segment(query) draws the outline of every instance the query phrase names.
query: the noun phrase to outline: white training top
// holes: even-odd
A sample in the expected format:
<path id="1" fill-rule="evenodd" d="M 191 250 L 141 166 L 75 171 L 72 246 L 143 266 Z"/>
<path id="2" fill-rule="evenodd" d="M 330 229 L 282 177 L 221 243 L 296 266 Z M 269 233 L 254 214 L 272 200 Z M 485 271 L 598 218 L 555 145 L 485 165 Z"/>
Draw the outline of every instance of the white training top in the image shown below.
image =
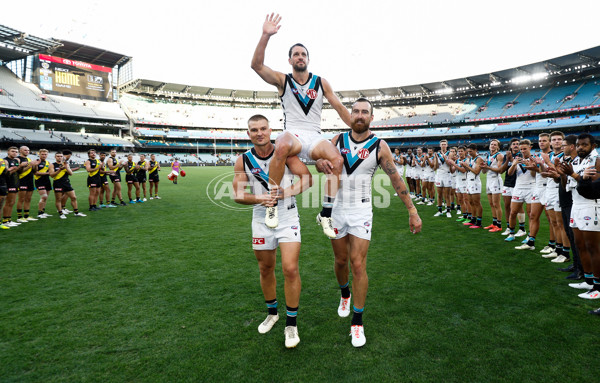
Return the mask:
<path id="1" fill-rule="evenodd" d="M 590 205 L 594 206 L 595 205 L 600 206 L 600 200 L 596 199 L 588 199 L 583 197 L 578 193 L 577 188 L 577 181 L 573 178 L 569 176 L 566 191 L 572 191 L 573 206 L 578 205 Z M 590 154 L 583 159 L 577 156 L 572 162 L 573 171 L 581 176 L 585 169 L 595 165 L 598 154 L 596 150 L 592 150 Z"/>
<path id="2" fill-rule="evenodd" d="M 485 159 L 487 165 L 491 167 L 497 168 L 501 165 L 498 162 L 497 157 L 500 152 L 496 152 L 493 156 L 490 152 L 487 155 L 486 161 Z M 486 179 L 496 179 L 499 177 L 499 173 L 493 171 L 488 169 L 486 175 Z"/>
<path id="3" fill-rule="evenodd" d="M 536 181 L 536 176 L 531 174 L 532 172 L 525 168 L 524 164 L 518 164 L 515 171 L 517 175 L 515 186 L 515 188 L 531 188 L 535 185 Z"/>
<path id="4" fill-rule="evenodd" d="M 320 77 L 309 73 L 308 81 L 304 84 L 298 84 L 293 78 L 291 74 L 287 74 L 285 82 L 284 89 L 281 99 L 284 115 L 284 130 L 305 131 L 321 134 L 321 115 L 323 104 L 323 90 Z"/>
<path id="5" fill-rule="evenodd" d="M 371 208 L 372 194 L 371 183 L 372 185 L 372 178 L 379 164 L 377 157 L 381 140 L 372 133 L 365 141 L 357 142 L 352 139 L 350 132 L 344 132 L 338 138 L 337 145 L 344 161 L 344 165 L 340 180 L 340 186 L 334 204 L 334 209 L 338 206 L 345 208 L 348 207 L 366 207 Z"/>
<path id="6" fill-rule="evenodd" d="M 269 177 L 268 175 L 269 165 L 273 155 L 272 152 L 267 158 L 260 157 L 253 148 L 243 154 L 244 170 L 248 178 L 249 185 L 253 194 L 258 195 L 267 193 L 269 189 Z M 280 222 L 285 222 L 287 218 L 294 218 L 298 216 L 295 197 L 293 196 L 278 201 L 278 215 Z M 266 207 L 257 203 L 253 208 L 253 221 L 261 223 L 264 223 L 266 211 Z M 292 185 L 295 177 L 286 165 L 284 174 L 280 186 L 284 189 Z"/>

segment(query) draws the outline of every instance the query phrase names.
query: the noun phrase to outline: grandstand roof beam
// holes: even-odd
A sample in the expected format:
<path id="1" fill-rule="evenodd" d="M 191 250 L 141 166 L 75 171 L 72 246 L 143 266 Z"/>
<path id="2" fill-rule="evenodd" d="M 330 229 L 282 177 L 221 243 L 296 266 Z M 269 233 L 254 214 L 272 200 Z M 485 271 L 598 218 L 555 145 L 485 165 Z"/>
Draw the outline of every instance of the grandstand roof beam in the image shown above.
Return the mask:
<path id="1" fill-rule="evenodd" d="M 191 86 L 187 85 L 182 91 L 182 93 L 188 93 L 191 88 Z"/>
<path id="2" fill-rule="evenodd" d="M 429 93 L 433 93 L 432 91 L 423 85 L 419 85 L 421 89 L 423 92 L 424 93 L 428 94 Z"/>
<path id="3" fill-rule="evenodd" d="M 525 74 L 530 75 L 531 73 L 531 72 L 526 70 L 519 67 L 517 67 L 514 69 L 518 72 L 521 72 Z"/>
<path id="4" fill-rule="evenodd" d="M 402 88 L 398 88 L 398 89 L 399 94 L 403 97 L 406 97 L 406 93 L 407 94 L 405 90 Z"/>
<path id="5" fill-rule="evenodd" d="M 478 85 L 481 85 L 477 83 L 469 78 L 465 78 L 465 81 L 473 88 L 477 88 Z"/>
<path id="6" fill-rule="evenodd" d="M 215 89 L 216 88 L 209 88 L 206 94 L 206 96 L 211 96 Z"/>
<path id="7" fill-rule="evenodd" d="M 490 81 L 495 82 L 502 82 L 506 80 L 504 78 L 492 73 L 489 74 Z"/>
<path id="8" fill-rule="evenodd" d="M 157 85 L 154 89 L 155 92 L 159 92 L 163 90 L 166 85 L 166 82 L 164 82 L 160 83 L 158 86 Z"/>

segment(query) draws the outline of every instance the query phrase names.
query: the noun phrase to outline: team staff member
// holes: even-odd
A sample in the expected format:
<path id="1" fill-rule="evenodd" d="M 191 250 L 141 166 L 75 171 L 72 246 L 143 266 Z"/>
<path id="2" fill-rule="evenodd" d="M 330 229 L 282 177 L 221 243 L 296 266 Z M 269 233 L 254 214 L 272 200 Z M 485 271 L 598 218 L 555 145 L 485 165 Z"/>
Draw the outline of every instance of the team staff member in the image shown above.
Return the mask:
<path id="1" fill-rule="evenodd" d="M 89 191 L 89 211 L 96 211 L 101 209 L 97 207 L 97 203 L 100 192 L 102 186 L 101 182 L 100 171 L 102 166 L 100 161 L 96 157 L 96 152 L 94 149 L 88 150 L 88 160 L 85 161 L 84 165 L 88 174 L 87 180 L 87 184 Z"/>
<path id="2" fill-rule="evenodd" d="M 585 132 L 577 137 L 577 156 L 571 164 L 562 163 L 559 167 L 563 174 L 569 175 L 567 189 L 572 191 L 573 203 L 571 214 L 570 225 L 573 230 L 575 240 L 581 259 L 584 271 L 585 282 L 569 284 L 573 288 L 589 290 L 578 295 L 585 299 L 600 299 L 600 199 L 589 199 L 582 196 L 577 189 L 577 183 L 584 179 L 597 180 L 600 176 L 600 160 L 596 151 L 595 137 Z"/>
<path id="3" fill-rule="evenodd" d="M 8 174 L 6 166 L 6 161 L 0 157 L 0 210 L 1 212 L 4 205 L 4 201 L 8 193 L 6 181 L 6 175 Z M 0 230 L 6 230 L 11 228 L 8 226 L 4 225 L 4 222 L 0 221 Z"/>
<path id="4" fill-rule="evenodd" d="M 145 154 L 140 154 L 140 159 L 137 163 L 139 167 L 136 173 L 136 177 L 140 186 L 141 186 L 143 193 L 143 202 L 147 202 L 147 190 L 146 186 L 147 182 L 147 173 L 149 166 L 145 158 Z"/>
<path id="5" fill-rule="evenodd" d="M 162 199 L 158 195 L 159 174 L 157 173 L 161 170 L 160 165 L 153 153 L 150 157 L 148 176 L 149 185 L 150 199 Z M 153 187 L 154 189 L 154 195 L 153 192 Z"/>
<path id="6" fill-rule="evenodd" d="M 38 213 L 37 218 L 45 219 L 51 216 L 45 212 L 46 202 L 47 204 L 48 194 L 52 189 L 49 172 L 50 168 L 50 163 L 47 159 L 48 155 L 48 150 L 44 149 L 39 149 L 39 159 L 34 167 L 34 174 L 35 186 L 38 191 L 40 198 L 38 205 Z"/>
<path id="7" fill-rule="evenodd" d="M 412 233 L 420 232 L 422 223 L 402 178 L 395 167 L 392 154 L 386 142 L 377 138 L 369 129 L 373 117 L 372 104 L 365 98 L 359 98 L 351 107 L 351 131 L 337 135 L 332 140 L 344 158 L 344 164 L 340 186 L 333 211 L 333 223 L 337 238 L 331 240 L 335 258 L 334 270 L 342 293 L 338 310 L 338 316 L 347 317 L 350 313 L 349 261 L 352 269 L 353 280 L 352 291 L 354 296 L 353 315 L 351 326 L 351 342 L 354 347 L 362 347 L 366 342 L 362 317 L 365 305 L 368 286 L 368 278 L 366 268 L 367 254 L 370 242 L 372 229 L 372 193 L 371 188 L 372 178 L 379 165 L 390 178 L 393 186 L 409 212 L 409 225 Z M 319 170 L 327 173 L 332 171 L 331 166 L 327 161 L 319 160 L 317 166 Z"/>
<path id="8" fill-rule="evenodd" d="M 12 227 L 20 225 L 18 222 L 12 222 L 12 212 L 19 189 L 19 181 L 18 172 L 26 167 L 29 163 L 25 162 L 21 163 L 18 157 L 18 148 L 13 146 L 8 149 L 7 153 L 7 157 L 4 158 L 6 165 L 6 175 L 7 195 L 5 199 L 5 204 L 3 210 L 3 217 L 2 222 L 5 226 Z"/>
<path id="9" fill-rule="evenodd" d="M 312 183 L 310 172 L 297 156 L 288 157 L 285 173 L 281 183 L 281 193 L 276 196 L 269 192 L 267 172 L 275 149 L 270 140 L 271 129 L 265 116 L 255 115 L 249 119 L 247 133 L 254 147 L 238 158 L 234 168 L 235 174 L 233 185 L 236 203 L 254 205 L 252 224 L 253 249 L 259 265 L 261 287 L 268 310 L 267 318 L 257 327 L 260 333 L 267 333 L 279 319 L 277 308 L 275 270 L 277 246 L 281 252 L 281 261 L 285 283 L 284 287 L 287 313 L 285 331 L 285 347 L 290 348 L 296 347 L 300 340 L 297 327 L 297 316 L 301 287 L 298 263 L 301 244 L 299 217 L 294 196 L 309 188 Z M 280 210 L 278 227 L 273 229 L 265 226 L 265 209 L 274 205 L 277 200 L 279 201 L 276 208 Z M 300 177 L 300 182 L 293 184 L 294 175 Z M 252 193 L 247 193 L 245 189 L 249 185 L 252 189 Z"/>
<path id="10" fill-rule="evenodd" d="M 116 198 L 118 197 L 120 201 L 120 206 L 126 206 L 126 204 L 123 200 L 122 197 L 121 176 L 120 171 L 125 165 L 125 163 L 120 163 L 117 158 L 115 149 L 110 150 L 110 156 L 107 160 L 107 165 L 109 170 L 114 173 L 109 173 L 109 177 L 113 185 L 113 189 L 111 201 L 111 205 L 116 205 Z"/>
<path id="11" fill-rule="evenodd" d="M 86 215 L 78 211 L 78 207 L 77 198 L 69 180 L 69 176 L 73 174 L 68 161 L 65 161 L 65 155 L 60 152 L 55 154 L 55 162 L 50 165 L 49 174 L 53 179 L 53 187 L 55 194 L 55 203 L 60 219 L 67 219 L 65 212 L 66 208 L 64 204 L 67 198 L 70 198 L 72 207 L 73 207 L 74 216 L 81 217 L 85 217 Z"/>
<path id="12" fill-rule="evenodd" d="M 125 163 L 126 180 L 128 187 L 128 193 L 129 203 L 134 203 L 140 202 L 144 202 L 140 200 L 140 189 L 136 174 L 139 169 L 139 165 L 133 162 L 133 158 L 132 154 L 128 154 L 126 165 Z M 136 190 L 135 190 L 136 200 L 132 199 L 132 195 L 131 193 L 134 186 Z"/>
<path id="13" fill-rule="evenodd" d="M 30 152 L 29 148 L 26 146 L 21 146 L 19 149 L 19 159 L 21 163 L 25 163 L 27 165 L 17 172 L 19 179 L 19 188 L 17 206 L 17 222 L 22 223 L 26 223 L 29 221 L 37 221 L 37 219 L 29 216 L 31 200 L 34 189 L 34 167 L 37 166 L 37 162 L 34 164 L 28 156 Z"/>

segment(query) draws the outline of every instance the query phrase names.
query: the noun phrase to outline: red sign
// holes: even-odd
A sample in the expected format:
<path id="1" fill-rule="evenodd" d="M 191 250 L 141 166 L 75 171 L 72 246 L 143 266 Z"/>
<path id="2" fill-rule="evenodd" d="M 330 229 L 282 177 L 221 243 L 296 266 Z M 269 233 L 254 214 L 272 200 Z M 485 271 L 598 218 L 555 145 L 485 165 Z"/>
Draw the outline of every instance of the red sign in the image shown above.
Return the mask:
<path id="1" fill-rule="evenodd" d="M 77 67 L 94 70 L 111 73 L 112 72 L 112 68 L 102 66 L 88 63 L 79 61 L 73 60 L 52 56 L 41 54 L 39 54 L 39 59 L 56 63 Z"/>
<path id="2" fill-rule="evenodd" d="M 313 100 L 317 98 L 317 91 L 313 89 L 309 89 L 307 92 L 307 96 L 311 99 L 313 99 Z"/>
<path id="3" fill-rule="evenodd" d="M 252 242 L 254 246 L 255 245 L 264 245 L 265 243 L 265 239 L 263 238 L 253 238 Z"/>

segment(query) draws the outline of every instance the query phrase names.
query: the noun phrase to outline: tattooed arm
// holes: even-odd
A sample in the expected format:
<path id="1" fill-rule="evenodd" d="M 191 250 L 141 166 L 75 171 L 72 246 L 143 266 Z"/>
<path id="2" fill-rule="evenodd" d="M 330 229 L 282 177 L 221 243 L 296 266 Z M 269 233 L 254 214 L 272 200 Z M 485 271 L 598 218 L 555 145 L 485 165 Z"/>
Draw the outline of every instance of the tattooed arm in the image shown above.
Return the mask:
<path id="1" fill-rule="evenodd" d="M 414 205 L 404 182 L 401 176 L 398 172 L 394 163 L 392 154 L 389 147 L 386 142 L 382 140 L 380 143 L 378 154 L 378 158 L 380 166 L 389 177 L 396 192 L 408 210 L 409 214 L 409 223 L 410 229 L 413 234 L 421 231 L 422 223 L 417 211 Z"/>

